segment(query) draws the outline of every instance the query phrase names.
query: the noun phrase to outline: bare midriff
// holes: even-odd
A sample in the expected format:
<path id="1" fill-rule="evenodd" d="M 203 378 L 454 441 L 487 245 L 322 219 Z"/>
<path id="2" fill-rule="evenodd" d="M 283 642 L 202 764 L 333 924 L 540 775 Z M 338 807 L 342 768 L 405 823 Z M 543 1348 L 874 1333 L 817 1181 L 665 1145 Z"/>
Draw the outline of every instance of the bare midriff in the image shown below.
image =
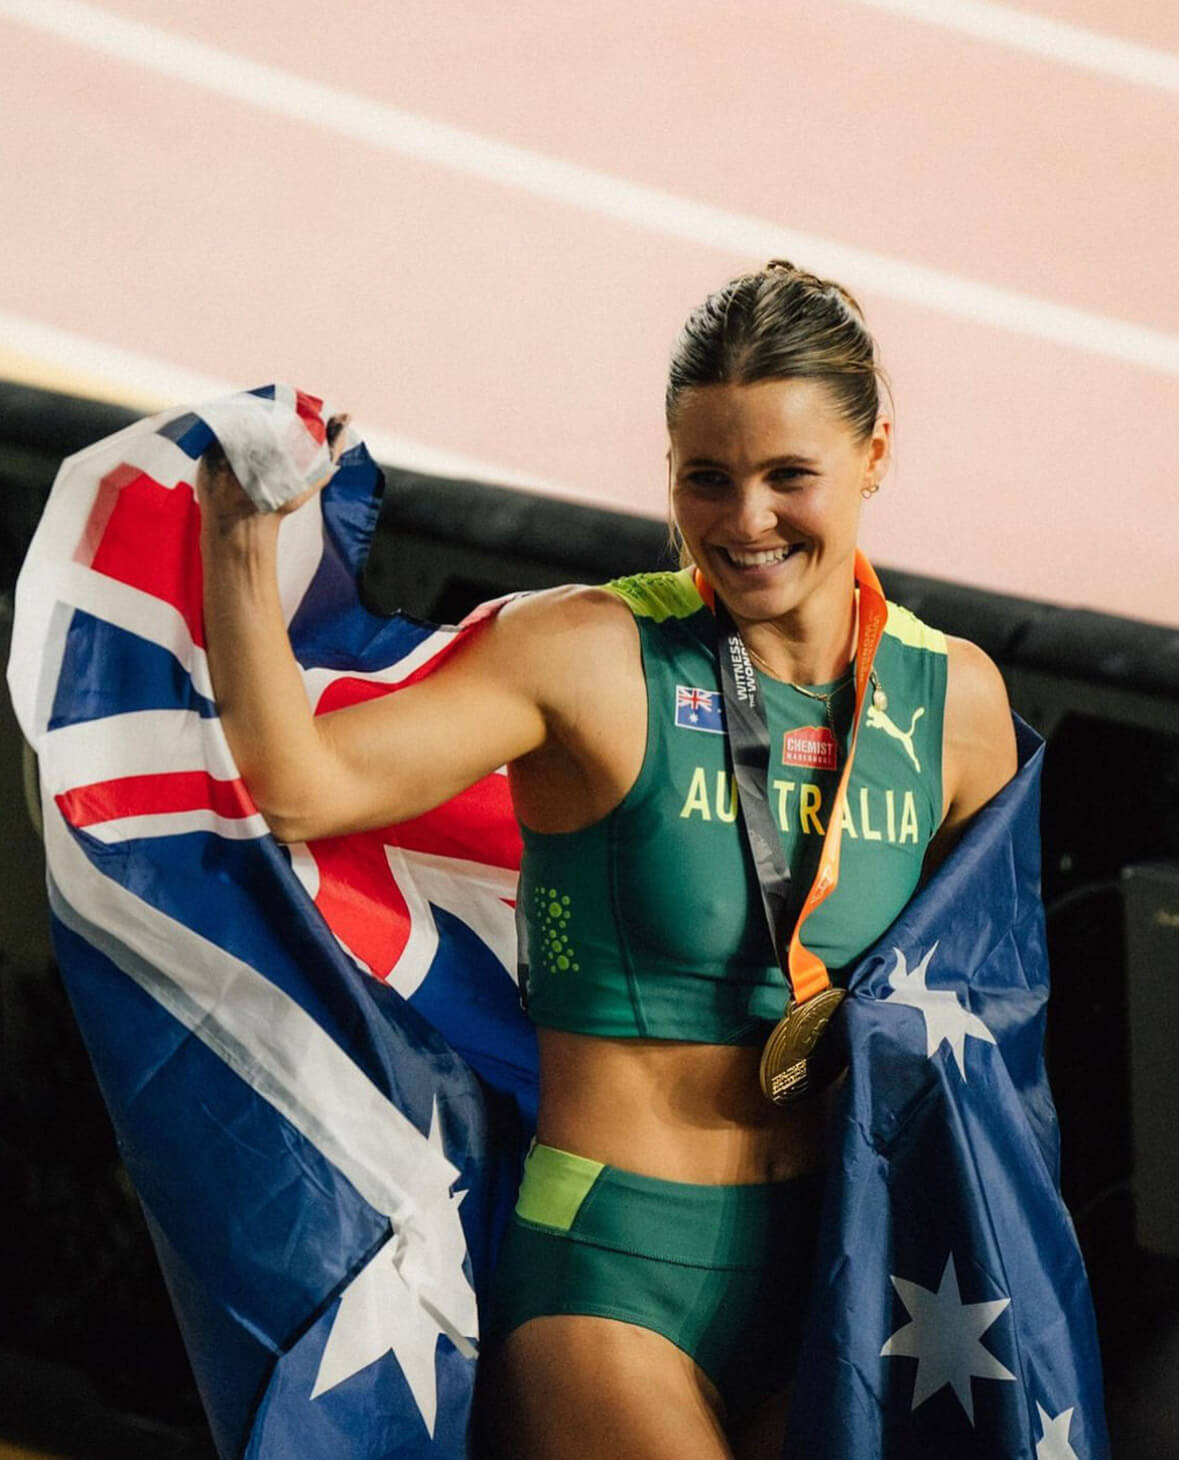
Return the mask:
<path id="1" fill-rule="evenodd" d="M 761 1092 L 758 1075 L 761 1046 L 712 1045 L 660 1040 L 604 1038 L 540 1028 L 540 1101 L 537 1140 L 616 1167 L 661 1179 L 711 1185 L 761 1183 L 786 1179 L 822 1168 L 830 1096 L 784 1107 L 774 1106 Z"/>

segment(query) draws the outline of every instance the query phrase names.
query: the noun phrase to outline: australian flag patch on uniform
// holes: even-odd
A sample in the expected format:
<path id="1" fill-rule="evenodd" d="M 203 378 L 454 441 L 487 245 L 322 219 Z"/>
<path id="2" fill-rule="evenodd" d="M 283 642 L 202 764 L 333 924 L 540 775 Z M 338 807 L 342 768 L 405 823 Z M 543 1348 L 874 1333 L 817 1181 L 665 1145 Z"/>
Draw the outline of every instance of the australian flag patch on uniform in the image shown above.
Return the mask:
<path id="1" fill-rule="evenodd" d="M 719 691 L 676 685 L 675 722 L 677 727 L 723 734 L 724 728 L 722 698 Z"/>

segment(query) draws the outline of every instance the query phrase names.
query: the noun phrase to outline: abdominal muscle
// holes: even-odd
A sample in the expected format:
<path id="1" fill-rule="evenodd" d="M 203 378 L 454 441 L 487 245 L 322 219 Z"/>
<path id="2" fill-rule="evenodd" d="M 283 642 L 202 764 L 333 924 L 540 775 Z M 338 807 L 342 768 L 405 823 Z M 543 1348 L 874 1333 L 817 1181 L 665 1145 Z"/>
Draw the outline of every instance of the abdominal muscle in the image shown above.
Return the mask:
<path id="1" fill-rule="evenodd" d="M 710 1185 L 762 1183 L 787 1179 L 822 1168 L 830 1095 L 783 1107 L 773 1105 L 761 1091 L 758 1076 L 760 1047 L 701 1044 L 647 1039 L 613 1039 L 541 1029 L 538 1141 L 613 1166 L 660 1179 Z"/>

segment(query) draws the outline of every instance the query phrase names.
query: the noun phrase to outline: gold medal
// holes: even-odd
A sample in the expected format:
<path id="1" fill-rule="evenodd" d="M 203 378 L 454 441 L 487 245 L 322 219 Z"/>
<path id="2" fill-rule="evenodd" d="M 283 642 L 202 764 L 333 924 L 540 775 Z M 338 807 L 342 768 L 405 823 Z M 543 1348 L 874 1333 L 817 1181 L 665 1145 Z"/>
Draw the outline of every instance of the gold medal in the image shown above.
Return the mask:
<path id="1" fill-rule="evenodd" d="M 804 1002 L 792 1004 L 784 1018 L 776 1025 L 765 1045 L 760 1064 L 760 1084 L 766 1096 L 776 1104 L 787 1104 L 805 1098 L 826 1086 L 841 1072 L 846 1063 L 846 1041 L 841 1020 L 831 1029 L 831 1022 L 845 996 L 845 989 L 830 986 Z"/>

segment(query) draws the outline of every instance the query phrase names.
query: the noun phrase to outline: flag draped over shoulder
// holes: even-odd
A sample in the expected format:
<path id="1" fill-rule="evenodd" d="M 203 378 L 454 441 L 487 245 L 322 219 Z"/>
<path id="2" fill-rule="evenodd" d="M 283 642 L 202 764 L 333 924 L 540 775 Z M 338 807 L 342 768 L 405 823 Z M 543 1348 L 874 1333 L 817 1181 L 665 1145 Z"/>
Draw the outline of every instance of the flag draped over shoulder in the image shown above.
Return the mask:
<path id="1" fill-rule="evenodd" d="M 975 817 L 957 849 L 854 971 L 845 1005 L 852 1057 L 831 1159 L 807 1336 L 795 1382 L 788 1455 L 827 1460 L 1098 1460 L 1109 1455 L 1097 1338 L 1088 1284 L 1070 1218 L 1059 1195 L 1058 1130 L 1042 1057 L 1048 973 L 1039 885 L 1039 771 L 1044 747 L 1026 726 L 1016 723 L 1020 768 L 1016 778 Z"/>
<path id="2" fill-rule="evenodd" d="M 65 462 L 19 581 L 9 680 L 22 729 L 40 756 L 50 897 L 58 958 L 161 1258 L 220 1454 L 253 1460 L 465 1456 L 479 1314 L 535 1113 L 536 1043 L 516 1000 L 512 909 L 520 846 L 503 775 L 491 776 L 430 815 L 385 830 L 283 849 L 272 839 L 238 778 L 217 717 L 203 645 L 196 462 L 217 433 L 243 481 L 250 465 L 234 456 L 236 422 L 257 415 L 278 445 L 277 494 L 289 496 L 324 473 L 324 407 L 316 398 L 275 386 L 199 409 L 166 412 Z M 1095 1334 L 1084 1271 L 1057 1185 L 1056 1123 L 1041 1064 L 1046 967 L 1038 890 L 1037 749 L 1021 731 L 1021 774 L 976 820 L 951 858 L 855 971 L 846 1008 L 853 1055 L 832 1163 L 811 1311 L 791 1419 L 791 1460 L 973 1456 L 1092 1460 L 1107 1455 Z M 309 698 L 317 713 L 395 690 L 434 668 L 479 621 L 448 631 L 367 612 L 356 587 L 379 507 L 380 473 L 355 443 L 325 490 L 283 521 L 279 591 Z"/>

